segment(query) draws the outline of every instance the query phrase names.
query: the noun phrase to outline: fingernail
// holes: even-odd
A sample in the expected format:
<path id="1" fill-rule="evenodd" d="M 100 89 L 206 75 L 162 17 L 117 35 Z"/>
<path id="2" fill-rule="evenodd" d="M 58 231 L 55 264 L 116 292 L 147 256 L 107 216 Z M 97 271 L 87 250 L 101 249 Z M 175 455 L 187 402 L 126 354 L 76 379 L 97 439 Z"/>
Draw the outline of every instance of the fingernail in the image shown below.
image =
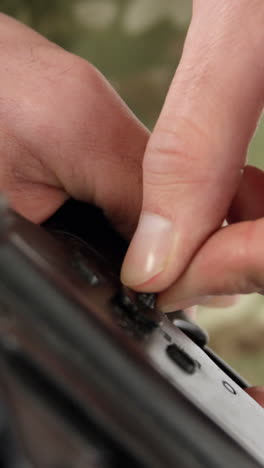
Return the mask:
<path id="1" fill-rule="evenodd" d="M 176 300 L 170 303 L 166 301 L 161 300 L 157 302 L 157 306 L 159 310 L 165 313 L 173 312 L 179 310 L 183 310 L 188 309 L 194 307 L 192 306 L 201 305 L 207 303 L 211 298 L 211 296 L 198 296 L 196 297 L 190 298 L 177 301 Z"/>
<path id="2" fill-rule="evenodd" d="M 159 215 L 143 212 L 140 218 L 138 226 L 127 253 L 121 272 L 121 280 L 125 285 L 130 286 L 140 285 L 148 281 L 164 270 L 169 260 L 172 247 L 173 237 L 173 226 L 171 221 Z"/>

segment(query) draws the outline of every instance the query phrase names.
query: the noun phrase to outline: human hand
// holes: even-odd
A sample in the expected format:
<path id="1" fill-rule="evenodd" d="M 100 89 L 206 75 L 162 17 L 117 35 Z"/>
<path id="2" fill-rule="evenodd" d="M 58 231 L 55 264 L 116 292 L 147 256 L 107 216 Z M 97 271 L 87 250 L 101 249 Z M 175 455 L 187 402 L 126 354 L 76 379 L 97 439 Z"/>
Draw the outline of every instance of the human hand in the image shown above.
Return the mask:
<path id="1" fill-rule="evenodd" d="M 134 231 L 139 215 L 142 196 L 141 163 L 148 137 L 148 132 L 132 114 L 99 72 L 84 60 L 65 51 L 25 26 L 6 16 L 0 14 L 0 61 L 1 65 L 0 84 L 0 183 L 1 191 L 7 194 L 13 208 L 34 222 L 42 222 L 52 214 L 69 196 L 99 205 L 111 219 L 118 230 L 128 237 Z"/>
<path id="2" fill-rule="evenodd" d="M 264 290 L 264 259 L 263 248 L 264 220 L 260 219 L 263 215 L 264 177 L 261 171 L 248 167 L 243 174 L 247 149 L 263 106 L 264 90 L 264 0 L 193 0 L 193 16 L 187 37 L 182 58 L 155 129 L 148 143 L 143 165 L 143 203 L 141 219 L 123 266 L 122 281 L 140 292 L 162 291 L 157 304 L 166 312 L 204 301 L 204 296 L 255 292 Z M 222 228 L 223 221 L 226 217 L 238 223 Z"/>
<path id="3" fill-rule="evenodd" d="M 0 83 L 0 130 L 1 134 L 0 151 L 2 155 L 0 167 L 0 189 L 7 194 L 14 209 L 35 222 L 42 222 L 47 218 L 70 196 L 95 203 L 102 207 L 118 229 L 129 238 L 133 232 L 137 222 L 141 204 L 141 167 L 142 157 L 148 138 L 148 132 L 133 116 L 100 74 L 88 63 L 66 52 L 23 25 L 4 15 L 0 15 L 1 70 Z M 254 388 L 248 391 L 259 403 L 264 405 L 263 390 Z"/>

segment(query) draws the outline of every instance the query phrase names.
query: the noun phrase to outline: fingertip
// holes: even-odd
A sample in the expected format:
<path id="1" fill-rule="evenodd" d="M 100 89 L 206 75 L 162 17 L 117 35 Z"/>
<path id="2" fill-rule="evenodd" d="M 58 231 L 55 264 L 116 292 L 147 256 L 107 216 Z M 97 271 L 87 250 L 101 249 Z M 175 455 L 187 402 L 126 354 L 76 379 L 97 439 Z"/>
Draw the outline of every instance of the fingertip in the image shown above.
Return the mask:
<path id="1" fill-rule="evenodd" d="M 256 386 L 255 387 L 251 387 L 245 390 L 248 395 L 249 395 L 263 407 L 264 407 L 264 387 L 260 387 Z"/>
<path id="2" fill-rule="evenodd" d="M 121 274 L 121 280 L 125 285 L 137 290 L 148 292 L 158 291 L 162 282 L 162 277 L 166 272 L 170 258 L 173 252 L 174 234 L 173 223 L 169 220 L 157 214 L 148 212 L 143 212 L 140 217 L 139 223 L 135 234 L 132 240 L 122 267 Z"/>

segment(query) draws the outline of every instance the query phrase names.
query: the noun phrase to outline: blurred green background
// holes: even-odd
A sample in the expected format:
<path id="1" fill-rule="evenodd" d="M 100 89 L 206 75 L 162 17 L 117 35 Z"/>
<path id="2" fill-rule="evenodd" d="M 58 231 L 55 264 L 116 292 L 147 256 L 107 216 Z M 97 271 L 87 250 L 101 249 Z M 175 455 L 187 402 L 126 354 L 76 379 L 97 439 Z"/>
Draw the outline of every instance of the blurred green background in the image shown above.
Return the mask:
<path id="1" fill-rule="evenodd" d="M 169 85 L 180 57 L 191 14 L 191 0 L 185 0 L 20 0 L 0 0 L 0 10 L 26 23 L 63 47 L 87 59 L 101 70 L 140 119 L 151 129 L 156 121 Z M 214 305 L 199 309 L 198 321 L 209 330 L 211 338 L 211 346 L 233 365 L 254 384 L 264 384 L 264 371 L 263 367 L 264 357 L 264 307 L 262 297 L 255 295 L 243 297 L 236 306 L 224 308 Z M 250 148 L 249 157 L 251 162 L 259 167 L 264 166 L 262 151 L 264 147 L 264 128 L 261 121 Z"/>

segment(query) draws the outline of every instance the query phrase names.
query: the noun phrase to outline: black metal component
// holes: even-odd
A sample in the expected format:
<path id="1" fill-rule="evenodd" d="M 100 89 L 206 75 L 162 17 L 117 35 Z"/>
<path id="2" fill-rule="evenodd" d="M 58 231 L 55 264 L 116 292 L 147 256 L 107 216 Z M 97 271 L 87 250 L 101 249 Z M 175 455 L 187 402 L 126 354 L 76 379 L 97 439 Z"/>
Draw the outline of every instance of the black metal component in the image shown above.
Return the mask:
<path id="1" fill-rule="evenodd" d="M 207 346 L 209 339 L 208 333 L 203 329 L 196 323 L 190 320 L 184 311 L 179 310 L 172 313 L 168 313 L 167 316 L 173 323 L 176 326 L 182 331 L 200 347 L 204 350 L 204 351 L 218 366 L 221 369 L 235 382 L 243 389 L 249 388 L 249 383 L 241 376 L 229 365 L 215 353 L 212 349 Z"/>
<path id="2" fill-rule="evenodd" d="M 67 234 L 71 234 L 82 240 L 94 249 L 104 262 L 107 262 L 109 269 L 119 275 L 122 262 L 128 246 L 127 242 L 114 230 L 111 224 L 104 215 L 103 211 L 99 208 L 85 203 L 70 199 L 42 226 L 51 231 L 58 231 Z"/>
<path id="3" fill-rule="evenodd" d="M 168 345 L 166 349 L 166 351 L 171 360 L 175 363 L 184 371 L 189 374 L 193 374 L 194 373 L 196 368 L 196 364 L 192 357 L 190 356 L 178 346 L 174 343 L 175 344 Z"/>
<path id="4" fill-rule="evenodd" d="M 207 332 L 203 329 L 196 323 L 193 321 L 191 321 L 184 311 L 179 310 L 171 313 L 168 313 L 167 316 L 172 323 L 180 329 L 191 339 L 200 347 L 202 348 L 207 345 L 209 341 L 209 337 Z"/>
<path id="5" fill-rule="evenodd" d="M 159 324 L 160 317 L 156 315 L 154 310 L 150 308 L 146 302 L 142 303 L 137 300 L 137 295 L 127 288 L 122 287 L 112 302 L 113 311 L 114 309 L 116 316 L 119 316 L 120 326 L 130 333 L 129 334 L 133 333 L 135 337 L 143 338 L 157 328 Z"/>

